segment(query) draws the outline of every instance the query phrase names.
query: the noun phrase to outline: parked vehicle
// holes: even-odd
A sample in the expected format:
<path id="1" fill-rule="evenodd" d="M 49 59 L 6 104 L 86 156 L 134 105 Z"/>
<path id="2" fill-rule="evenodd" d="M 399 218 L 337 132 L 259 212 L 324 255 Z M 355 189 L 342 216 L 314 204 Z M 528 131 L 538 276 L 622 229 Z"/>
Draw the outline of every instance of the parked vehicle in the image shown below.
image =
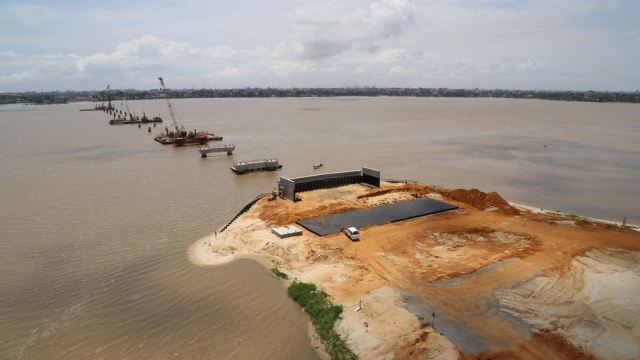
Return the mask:
<path id="1" fill-rule="evenodd" d="M 349 227 L 344 230 L 345 234 L 353 241 L 359 241 L 360 237 L 360 234 L 358 230 L 354 227 Z"/>

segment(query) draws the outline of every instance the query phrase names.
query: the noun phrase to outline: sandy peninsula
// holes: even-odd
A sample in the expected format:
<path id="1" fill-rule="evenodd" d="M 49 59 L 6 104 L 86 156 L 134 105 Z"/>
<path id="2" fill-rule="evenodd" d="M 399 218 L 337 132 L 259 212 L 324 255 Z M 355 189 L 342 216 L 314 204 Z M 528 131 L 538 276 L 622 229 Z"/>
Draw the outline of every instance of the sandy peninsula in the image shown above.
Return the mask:
<path id="1" fill-rule="evenodd" d="M 302 201 L 295 203 L 281 199 L 269 202 L 265 197 L 223 231 L 198 240 L 188 249 L 188 257 L 195 265 L 208 266 L 222 265 L 241 257 L 266 256 L 262 262 L 269 267 L 274 263 L 293 280 L 314 283 L 329 295 L 330 301 L 346 307 L 336 330 L 347 337 L 350 347 L 365 359 L 640 359 L 640 236 L 638 232 L 615 225 L 512 205 L 495 193 L 486 193 L 476 190 L 448 189 L 415 183 L 395 184 L 383 182 L 380 188 L 372 189 L 359 185 L 299 193 Z M 280 239 L 271 233 L 270 226 L 290 225 L 301 219 L 409 200 L 428 196 L 457 206 L 461 209 L 399 222 L 376 225 L 361 229 L 361 242 L 351 242 L 343 233 L 319 237 L 305 230 L 302 236 Z"/>

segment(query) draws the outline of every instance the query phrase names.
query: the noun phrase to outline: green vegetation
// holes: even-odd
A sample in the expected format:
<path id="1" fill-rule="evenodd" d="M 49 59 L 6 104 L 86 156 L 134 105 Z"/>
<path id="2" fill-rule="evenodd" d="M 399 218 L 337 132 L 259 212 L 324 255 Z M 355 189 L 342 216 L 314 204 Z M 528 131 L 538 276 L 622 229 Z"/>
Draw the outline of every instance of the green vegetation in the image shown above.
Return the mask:
<path id="1" fill-rule="evenodd" d="M 342 306 L 332 304 L 327 298 L 327 294 L 321 291 L 317 291 L 316 285 L 294 281 L 288 288 L 288 295 L 301 306 L 310 317 L 315 329 L 325 346 L 325 348 L 331 359 L 338 360 L 352 360 L 357 359 L 357 355 L 352 352 L 347 345 L 346 340 L 334 331 L 334 325 L 341 315 L 343 310 Z"/>
<path id="2" fill-rule="evenodd" d="M 222 89 L 168 89 L 171 98 L 224 98 L 319 97 L 354 96 L 397 96 L 418 97 L 497 98 L 538 99 L 552 100 L 598 102 L 617 102 L 640 103 L 640 90 L 629 92 L 590 91 L 542 90 L 460 89 L 436 88 L 389 88 L 367 87 L 327 88 L 265 88 L 248 88 Z M 94 91 L 83 91 L 21 92 L 0 93 L 0 104 L 21 103 L 51 104 L 72 101 L 77 97 L 90 97 L 95 101 L 102 101 L 104 94 L 104 90 Z M 125 89 L 120 91 L 112 90 L 112 100 L 117 101 L 122 99 L 134 100 L 164 98 L 162 92 L 157 89 L 146 90 Z"/>
<path id="3" fill-rule="evenodd" d="M 277 266 L 273 268 L 272 267 L 272 272 L 278 277 L 282 279 L 288 279 L 288 275 L 279 270 Z"/>

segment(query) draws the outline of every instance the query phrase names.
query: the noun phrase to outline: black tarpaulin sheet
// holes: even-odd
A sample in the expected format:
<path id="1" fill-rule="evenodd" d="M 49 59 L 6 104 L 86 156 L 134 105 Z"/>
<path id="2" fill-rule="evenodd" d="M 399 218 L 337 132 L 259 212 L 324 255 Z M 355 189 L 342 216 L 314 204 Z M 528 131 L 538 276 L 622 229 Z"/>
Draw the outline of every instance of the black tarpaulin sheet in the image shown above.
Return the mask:
<path id="1" fill-rule="evenodd" d="M 323 236 L 340 232 L 342 227 L 347 227 L 352 226 L 358 228 L 384 223 L 400 221 L 456 209 L 459 207 L 429 198 L 423 198 L 414 200 L 380 206 L 363 210 L 358 210 L 312 218 L 305 219 L 297 221 L 297 223 L 318 236 Z"/>

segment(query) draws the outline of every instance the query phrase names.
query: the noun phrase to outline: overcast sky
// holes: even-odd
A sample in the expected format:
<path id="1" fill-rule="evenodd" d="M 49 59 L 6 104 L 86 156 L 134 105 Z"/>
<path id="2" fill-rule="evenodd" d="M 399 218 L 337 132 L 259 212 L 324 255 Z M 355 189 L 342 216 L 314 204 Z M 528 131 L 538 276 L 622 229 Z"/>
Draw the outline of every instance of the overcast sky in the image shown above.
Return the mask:
<path id="1" fill-rule="evenodd" d="M 304 1 L 292 0 L 216 1 L 186 0 L 120 1 L 23 1 L 0 0 L 0 92 L 38 90 L 99 90 L 105 87 L 147 89 L 159 87 L 157 76 L 163 76 L 169 88 L 301 87 L 388 86 L 411 87 L 601 90 L 635 91 L 640 88 L 640 1 L 632 0 L 342 0 Z"/>

